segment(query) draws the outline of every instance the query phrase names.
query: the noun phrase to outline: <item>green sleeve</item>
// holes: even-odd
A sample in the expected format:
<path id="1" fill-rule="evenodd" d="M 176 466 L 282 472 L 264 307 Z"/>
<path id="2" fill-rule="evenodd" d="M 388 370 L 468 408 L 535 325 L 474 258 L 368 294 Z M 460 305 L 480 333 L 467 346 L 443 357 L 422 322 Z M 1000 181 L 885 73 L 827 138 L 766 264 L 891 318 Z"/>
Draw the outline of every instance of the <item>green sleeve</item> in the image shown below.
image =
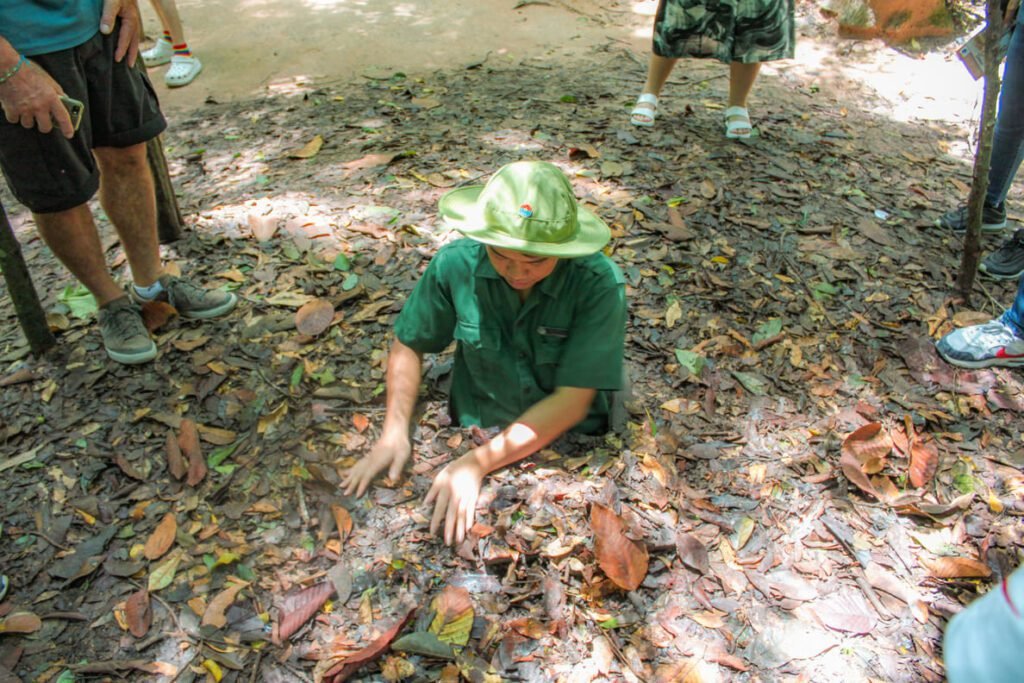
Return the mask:
<path id="1" fill-rule="evenodd" d="M 423 353 L 438 353 L 445 349 L 452 341 L 456 322 L 456 314 L 451 293 L 450 284 L 447 280 L 444 265 L 445 258 L 441 253 L 433 258 L 403 307 L 395 324 L 395 333 L 399 341 L 416 351 Z"/>
<path id="2" fill-rule="evenodd" d="M 626 311 L 625 285 L 621 275 L 615 268 L 614 283 L 582 297 L 577 306 L 570 331 L 555 378 L 556 386 L 617 390 L 622 389 L 623 375 Z"/>

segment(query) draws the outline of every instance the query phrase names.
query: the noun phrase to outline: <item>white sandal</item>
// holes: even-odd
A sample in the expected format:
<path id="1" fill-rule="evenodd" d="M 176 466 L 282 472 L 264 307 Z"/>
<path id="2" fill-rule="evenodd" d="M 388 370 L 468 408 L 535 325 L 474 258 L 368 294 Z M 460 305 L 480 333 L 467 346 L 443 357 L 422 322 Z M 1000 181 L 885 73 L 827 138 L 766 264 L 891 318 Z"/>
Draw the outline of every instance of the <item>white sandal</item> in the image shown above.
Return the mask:
<path id="1" fill-rule="evenodd" d="M 648 127 L 653 127 L 657 114 L 658 97 L 650 93 L 643 93 L 638 98 L 635 106 L 630 115 L 630 123 L 635 126 Z"/>
<path id="2" fill-rule="evenodd" d="M 732 139 L 746 139 L 752 136 L 753 130 L 748 110 L 744 107 L 736 106 L 730 106 L 725 111 L 725 117 L 726 137 Z"/>
<path id="3" fill-rule="evenodd" d="M 165 84 L 169 87 L 181 87 L 189 84 L 198 76 L 202 69 L 202 64 L 199 59 L 194 56 L 189 57 L 175 56 L 171 58 L 171 66 L 165 74 L 164 78 Z"/>

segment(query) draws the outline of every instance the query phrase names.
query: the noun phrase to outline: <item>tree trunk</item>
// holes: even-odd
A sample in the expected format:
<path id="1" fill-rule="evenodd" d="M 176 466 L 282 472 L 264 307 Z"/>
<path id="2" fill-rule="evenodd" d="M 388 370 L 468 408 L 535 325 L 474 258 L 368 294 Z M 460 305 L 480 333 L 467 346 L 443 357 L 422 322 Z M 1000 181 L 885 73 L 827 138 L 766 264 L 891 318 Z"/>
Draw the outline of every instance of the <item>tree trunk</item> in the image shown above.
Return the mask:
<path id="1" fill-rule="evenodd" d="M 154 181 L 156 201 L 158 236 L 161 244 L 167 244 L 182 238 L 182 218 L 168 170 L 161 137 L 157 137 L 147 141 L 147 158 Z"/>
<path id="2" fill-rule="evenodd" d="M 1000 88 L 999 61 L 997 54 L 997 46 L 1003 32 L 1003 19 L 999 0 L 987 0 L 986 8 L 987 24 L 984 43 L 985 64 L 983 105 L 979 126 L 979 141 L 973 169 L 973 180 L 968 202 L 968 216 L 967 229 L 964 237 L 962 258 L 957 281 L 957 288 L 965 303 L 969 302 L 980 259 L 980 238 L 983 206 L 989 182 L 988 178 L 991 161 L 997 102 Z"/>
<path id="3" fill-rule="evenodd" d="M 18 242 L 4 210 L 0 204 L 0 263 L 10 296 L 13 302 L 18 320 L 29 343 L 33 355 L 40 356 L 55 345 L 56 341 L 51 332 L 25 262 Z"/>

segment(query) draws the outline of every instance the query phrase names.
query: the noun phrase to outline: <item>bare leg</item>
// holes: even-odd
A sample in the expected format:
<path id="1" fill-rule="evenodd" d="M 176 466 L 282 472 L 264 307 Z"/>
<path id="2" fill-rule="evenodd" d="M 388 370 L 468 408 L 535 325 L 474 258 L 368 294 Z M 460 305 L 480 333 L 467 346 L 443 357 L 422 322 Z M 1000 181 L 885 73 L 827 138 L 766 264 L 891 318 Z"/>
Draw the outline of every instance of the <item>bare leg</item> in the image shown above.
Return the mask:
<path id="1" fill-rule="evenodd" d="M 87 204 L 83 204 L 77 207 L 57 213 L 33 214 L 39 233 L 54 254 L 68 269 L 93 295 L 100 306 L 123 296 L 124 292 L 112 278 L 106 264 L 101 244 L 93 218 Z"/>
<path id="2" fill-rule="evenodd" d="M 156 208 L 154 184 L 146 157 L 146 144 L 140 144 L 125 148 L 98 147 L 94 151 L 100 171 L 100 202 L 118 233 L 129 262 L 135 284 L 144 287 L 151 285 L 163 274 L 160 258 L 156 224 Z"/>
<path id="3" fill-rule="evenodd" d="M 186 42 L 184 32 L 176 6 L 175 0 L 151 0 L 153 7 L 160 19 L 163 28 L 169 32 L 171 36 L 173 45 L 180 45 Z"/>
<path id="4" fill-rule="evenodd" d="M 746 64 L 733 61 L 730 65 L 730 76 L 728 106 L 737 106 L 746 108 L 747 100 L 755 82 L 761 67 L 761 63 Z"/>
<path id="5" fill-rule="evenodd" d="M 678 60 L 674 58 L 668 58 L 652 54 L 650 59 L 646 82 L 643 87 L 642 93 L 648 93 L 659 96 L 663 87 L 671 73 L 675 65 Z"/>

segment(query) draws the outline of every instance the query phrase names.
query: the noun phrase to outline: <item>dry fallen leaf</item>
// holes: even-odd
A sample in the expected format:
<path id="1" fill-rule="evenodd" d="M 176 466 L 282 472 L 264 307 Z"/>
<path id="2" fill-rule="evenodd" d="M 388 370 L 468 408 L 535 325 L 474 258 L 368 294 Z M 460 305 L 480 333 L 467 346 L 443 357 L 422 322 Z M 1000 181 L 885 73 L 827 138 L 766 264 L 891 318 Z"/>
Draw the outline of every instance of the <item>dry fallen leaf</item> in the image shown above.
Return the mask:
<path id="1" fill-rule="evenodd" d="M 7 615 L 0 623 L 0 634 L 5 633 L 17 633 L 24 634 L 33 633 L 39 630 L 42 626 L 42 622 L 38 616 L 30 612 L 22 611 L 18 611 Z"/>
<path id="2" fill-rule="evenodd" d="M 168 512 L 152 533 L 146 542 L 144 548 L 144 556 L 149 560 L 156 560 L 163 556 L 172 546 L 175 540 L 175 536 L 177 531 L 177 522 L 175 516 L 172 512 Z"/>
<path id="3" fill-rule="evenodd" d="M 148 591 L 143 588 L 129 596 L 125 603 L 125 617 L 131 634 L 137 638 L 144 638 L 150 627 L 152 618 L 151 601 Z"/>
<path id="4" fill-rule="evenodd" d="M 927 485 L 933 477 L 936 471 L 938 463 L 938 454 L 937 449 L 933 441 L 914 440 L 910 447 L 910 461 L 909 478 L 912 486 L 919 488 Z"/>
<path id="5" fill-rule="evenodd" d="M 353 521 L 351 515 L 348 510 L 341 506 L 332 504 L 331 508 L 340 538 L 343 547 L 353 528 Z"/>
<path id="6" fill-rule="evenodd" d="M 324 141 L 321 135 L 317 135 L 303 146 L 303 147 L 291 150 L 287 153 L 287 157 L 301 159 L 309 159 L 315 157 L 322 148 Z"/>
<path id="7" fill-rule="evenodd" d="M 640 585 L 647 573 L 649 560 L 647 548 L 643 543 L 629 539 L 625 534 L 625 526 L 621 518 L 608 508 L 596 503 L 591 507 L 591 527 L 595 537 L 595 552 L 600 567 L 613 583 L 626 590 L 634 590 Z"/>
<path id="8" fill-rule="evenodd" d="M 195 486 L 205 478 L 207 471 L 207 466 L 201 450 L 198 433 L 195 423 L 191 419 L 183 418 L 179 427 L 178 444 L 182 454 L 188 461 L 188 469 L 186 483 L 190 486 Z"/>
<path id="9" fill-rule="evenodd" d="M 233 604 L 238 593 L 244 588 L 249 585 L 248 582 L 236 581 L 213 597 L 207 606 L 202 618 L 201 625 L 211 625 L 217 628 L 222 628 L 227 624 L 226 613 L 227 609 Z"/>
<path id="10" fill-rule="evenodd" d="M 980 561 L 964 557 L 939 557 L 934 559 L 922 558 L 921 562 L 935 578 L 988 578 L 992 573 L 990 568 Z"/>
<path id="11" fill-rule="evenodd" d="M 146 327 L 149 332 L 155 332 L 165 325 L 172 319 L 178 315 L 177 309 L 168 303 L 161 301 L 148 301 L 143 303 L 141 307 L 144 321 Z"/>
<path id="12" fill-rule="evenodd" d="M 296 329 L 302 334 L 310 336 L 316 336 L 322 333 L 330 326 L 335 313 L 333 304 L 325 299 L 313 299 L 299 308 L 295 315 Z"/>
<path id="13" fill-rule="evenodd" d="M 180 481 L 184 477 L 187 472 L 187 466 L 183 458 L 181 450 L 179 446 L 177 437 L 174 435 L 173 431 L 169 431 L 167 436 L 166 445 L 166 453 L 167 457 L 168 471 L 175 479 Z"/>

